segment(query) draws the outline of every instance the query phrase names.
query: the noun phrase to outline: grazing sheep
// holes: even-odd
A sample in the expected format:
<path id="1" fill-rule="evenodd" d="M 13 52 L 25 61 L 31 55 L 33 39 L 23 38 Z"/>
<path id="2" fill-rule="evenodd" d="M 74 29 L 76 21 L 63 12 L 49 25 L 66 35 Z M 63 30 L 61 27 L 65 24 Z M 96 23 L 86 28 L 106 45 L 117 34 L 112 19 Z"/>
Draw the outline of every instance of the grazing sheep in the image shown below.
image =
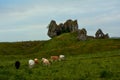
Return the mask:
<path id="1" fill-rule="evenodd" d="M 42 63 L 47 66 L 48 65 L 50 65 L 50 63 L 48 59 L 44 58 L 42 58 Z"/>
<path id="2" fill-rule="evenodd" d="M 58 61 L 59 60 L 59 56 L 51 56 L 50 58 L 52 62 L 54 61 Z"/>
<path id="3" fill-rule="evenodd" d="M 29 63 L 29 68 L 33 68 L 35 64 L 34 60 L 30 59 L 28 63 Z"/>
<path id="4" fill-rule="evenodd" d="M 20 62 L 18 61 L 16 61 L 15 64 L 16 69 L 19 69 L 20 66 Z"/>
<path id="5" fill-rule="evenodd" d="M 38 64 L 39 62 L 37 58 L 34 59 L 35 64 Z"/>
<path id="6" fill-rule="evenodd" d="M 65 55 L 59 55 L 59 60 L 62 61 L 60 60 L 65 60 Z"/>

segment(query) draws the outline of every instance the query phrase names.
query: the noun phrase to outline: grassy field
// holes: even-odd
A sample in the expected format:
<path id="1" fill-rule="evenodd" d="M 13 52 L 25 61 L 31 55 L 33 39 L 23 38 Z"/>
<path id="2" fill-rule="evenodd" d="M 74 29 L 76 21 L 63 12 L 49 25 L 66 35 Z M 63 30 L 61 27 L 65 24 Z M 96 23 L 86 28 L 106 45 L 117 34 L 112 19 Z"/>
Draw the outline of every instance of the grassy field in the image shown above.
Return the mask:
<path id="1" fill-rule="evenodd" d="M 76 56 L 66 56 L 66 60 L 65 61 L 57 62 L 52 63 L 50 66 L 44 66 L 40 63 L 36 65 L 35 66 L 34 68 L 30 69 L 29 69 L 28 65 L 28 61 L 30 58 L 26 56 L 11 55 L 9 56 L 0 56 L 1 61 L 2 61 L 0 65 L 0 80 L 36 80 L 34 79 L 41 80 L 119 80 L 120 78 L 120 50 L 116 50 L 118 51 L 109 51 L 100 53 L 90 54 L 83 54 Z M 16 60 L 19 60 L 21 63 L 20 69 L 18 70 L 16 70 L 14 64 Z"/>
<path id="2" fill-rule="evenodd" d="M 16 42 L 11 42 L 13 43 L 8 42 L 0 43 L 0 62 L 1 60 L 0 67 L 0 80 L 36 80 L 34 79 L 41 80 L 120 80 L 120 39 L 98 39 L 83 41 L 78 41 L 76 38 L 76 33 L 68 33 L 61 35 L 50 40 L 46 41 L 36 41 Z M 50 55 L 60 55 L 58 54 L 63 54 L 66 56 L 66 60 L 65 61 L 57 62 L 52 63 L 50 66 L 44 66 L 40 63 L 36 65 L 35 66 L 34 68 L 30 69 L 29 69 L 28 65 L 28 61 L 29 59 L 33 59 L 37 57 L 40 61 L 42 57 L 50 58 Z M 16 70 L 14 64 L 16 60 L 19 60 L 21 63 L 20 69 Z"/>

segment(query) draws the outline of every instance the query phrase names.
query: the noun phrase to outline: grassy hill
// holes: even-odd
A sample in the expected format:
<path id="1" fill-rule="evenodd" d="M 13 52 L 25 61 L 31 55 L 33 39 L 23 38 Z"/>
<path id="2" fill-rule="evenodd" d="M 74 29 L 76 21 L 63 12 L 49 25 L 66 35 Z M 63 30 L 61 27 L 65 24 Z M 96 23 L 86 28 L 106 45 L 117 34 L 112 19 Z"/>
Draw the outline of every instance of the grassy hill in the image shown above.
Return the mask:
<path id="1" fill-rule="evenodd" d="M 4 42 L 0 43 L 0 55 L 14 55 L 12 54 L 17 55 L 21 55 L 32 54 L 38 51 L 37 49 L 40 48 L 41 45 L 45 42 L 47 41 L 26 41 L 24 42 Z"/>
<path id="2" fill-rule="evenodd" d="M 120 49 L 120 39 L 93 39 L 85 41 L 79 41 L 76 39 L 77 35 L 76 33 L 68 33 L 61 35 L 52 39 L 48 41 L 44 44 L 39 52 L 39 53 L 43 52 L 41 53 L 51 54 L 49 55 L 60 54 L 73 55 L 77 55 L 85 53 L 92 53 L 99 52 L 110 51 Z"/>
<path id="3" fill-rule="evenodd" d="M 111 51 L 115 50 L 120 49 L 120 39 L 90 39 L 86 41 L 78 41 L 76 37 L 77 37 L 77 33 L 66 33 L 64 34 L 63 34 L 52 39 L 47 41 L 31 41 L 21 42 L 5 43 L 0 43 L 0 55 L 14 55 L 12 54 L 17 55 L 39 55 L 43 56 L 56 55 L 62 54 L 69 55 L 77 55 L 85 53 L 93 53 L 98 52 Z"/>
<path id="4" fill-rule="evenodd" d="M 43 80 L 120 80 L 120 39 L 91 39 L 84 41 L 79 41 L 76 39 L 77 33 L 66 33 L 47 41 L 36 41 L 16 42 L 10 42 L 0 43 L 0 60 L 2 61 L 0 64 L 0 80 L 36 80 L 34 79 Z M 46 67 L 44 66 L 40 63 L 33 68 L 34 69 L 29 69 L 28 66 L 28 60 L 30 59 L 34 59 L 36 56 L 40 61 L 42 57 L 50 58 L 50 55 L 60 55 L 58 54 L 63 54 L 66 56 L 66 60 L 65 61 L 57 62 L 52 63 L 50 66 Z M 14 64 L 16 60 L 19 60 L 21 64 L 20 69 L 18 70 L 16 70 Z"/>

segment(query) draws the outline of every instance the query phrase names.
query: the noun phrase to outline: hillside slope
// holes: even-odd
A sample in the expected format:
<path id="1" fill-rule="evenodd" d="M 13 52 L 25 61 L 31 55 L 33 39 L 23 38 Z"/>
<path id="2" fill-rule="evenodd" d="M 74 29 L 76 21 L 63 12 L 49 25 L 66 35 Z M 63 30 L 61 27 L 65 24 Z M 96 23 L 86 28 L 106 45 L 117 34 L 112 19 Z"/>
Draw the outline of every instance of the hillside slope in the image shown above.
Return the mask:
<path id="1" fill-rule="evenodd" d="M 101 52 L 108 51 L 119 50 L 120 48 L 120 39 L 91 39 L 84 41 L 78 41 L 76 37 L 77 37 L 77 33 L 66 33 L 64 34 L 63 34 L 52 39 L 46 42 L 41 48 L 39 52 L 39 54 L 44 53 L 42 54 L 49 55 L 57 55 L 61 54 L 72 55 L 76 55 L 86 53 L 90 53 Z"/>
<path id="2" fill-rule="evenodd" d="M 75 33 L 66 33 L 51 39 L 47 41 L 33 41 L 21 42 L 5 43 L 0 43 L 0 55 L 39 55 L 43 56 L 56 55 L 62 54 L 69 55 L 76 55 L 86 53 L 90 53 L 101 52 L 108 51 L 119 50 L 120 48 L 120 39 L 91 39 L 84 41 L 78 41 L 76 37 L 77 37 L 77 33 L 73 32 Z"/>
<path id="3" fill-rule="evenodd" d="M 19 55 L 32 54 L 38 52 L 41 45 L 45 43 L 43 42 L 47 42 L 45 41 L 27 41 L 23 42 L 1 42 L 0 45 L 0 55 Z"/>
<path id="4" fill-rule="evenodd" d="M 46 80 L 57 80 L 55 79 L 62 80 L 120 80 L 120 61 L 119 63 L 120 57 L 120 39 L 93 39 L 85 41 L 78 41 L 76 38 L 77 34 L 75 33 L 66 33 L 47 41 L 32 41 L 22 42 L 4 43 L 0 43 L 0 60 L 2 61 L 0 65 L 0 80 L 33 80 L 37 79 Z M 55 62 L 54 62 L 49 66 L 46 67 L 42 65 L 41 60 L 42 57 L 48 58 L 49 60 L 51 55 L 58 55 L 61 54 L 65 54 L 65 61 Z M 37 57 L 40 62 L 40 63 L 35 65 L 34 68 L 30 69 L 28 66 L 28 60 L 36 58 Z M 15 61 L 20 61 L 21 65 L 18 71 L 15 67 L 14 65 Z M 74 76 L 73 74 L 74 72 Z"/>

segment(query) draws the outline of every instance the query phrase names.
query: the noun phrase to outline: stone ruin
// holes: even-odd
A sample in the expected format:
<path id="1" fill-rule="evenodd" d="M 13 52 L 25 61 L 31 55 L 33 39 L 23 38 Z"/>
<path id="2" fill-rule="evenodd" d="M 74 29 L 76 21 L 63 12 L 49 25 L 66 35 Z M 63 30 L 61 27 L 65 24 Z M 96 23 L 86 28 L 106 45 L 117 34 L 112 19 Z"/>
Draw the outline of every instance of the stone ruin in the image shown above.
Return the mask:
<path id="1" fill-rule="evenodd" d="M 95 35 L 95 36 L 96 37 L 87 35 L 87 32 L 85 28 L 81 29 L 78 29 L 78 34 L 77 39 L 83 41 L 89 39 L 108 39 L 109 37 L 108 33 L 106 34 L 103 33 L 101 29 L 98 29 Z"/>
<path id="2" fill-rule="evenodd" d="M 95 38 L 98 39 L 104 39 L 109 38 L 108 32 L 107 34 L 104 34 L 101 29 L 98 29 L 96 33 L 95 34 Z"/>
<path id="3" fill-rule="evenodd" d="M 47 33 L 50 38 L 51 38 L 55 37 L 64 33 L 73 32 L 77 32 L 78 34 L 77 39 L 80 40 L 85 41 L 83 40 L 92 39 L 104 39 L 109 38 L 109 35 L 108 34 L 104 34 L 101 29 L 98 29 L 95 35 L 95 37 L 93 36 L 89 36 L 88 37 L 87 32 L 85 28 L 79 29 L 78 30 L 78 25 L 77 20 L 74 20 L 74 21 L 70 19 L 68 20 L 64 23 L 59 23 L 61 24 L 57 25 L 56 21 L 52 20 L 51 21 L 49 25 L 48 26 L 48 33 Z"/>
<path id="4" fill-rule="evenodd" d="M 85 28 L 81 29 L 78 29 L 77 33 L 78 31 L 78 34 L 77 39 L 80 40 L 85 41 L 83 40 L 87 40 L 87 32 Z"/>
<path id="5" fill-rule="evenodd" d="M 58 30 L 57 32 L 58 27 L 55 21 L 53 20 L 52 20 L 49 25 L 48 28 L 49 28 L 48 35 L 48 36 L 52 38 L 58 35 Z M 60 32 L 60 29 L 59 30 Z"/>
<path id="6" fill-rule="evenodd" d="M 61 34 L 64 33 L 77 31 L 78 29 L 78 27 L 77 20 L 73 21 L 72 20 L 68 20 L 64 23 L 60 23 L 58 26 L 56 23 L 56 21 L 52 20 L 48 26 L 48 30 L 49 28 L 48 32 L 48 36 L 52 38 Z"/>

